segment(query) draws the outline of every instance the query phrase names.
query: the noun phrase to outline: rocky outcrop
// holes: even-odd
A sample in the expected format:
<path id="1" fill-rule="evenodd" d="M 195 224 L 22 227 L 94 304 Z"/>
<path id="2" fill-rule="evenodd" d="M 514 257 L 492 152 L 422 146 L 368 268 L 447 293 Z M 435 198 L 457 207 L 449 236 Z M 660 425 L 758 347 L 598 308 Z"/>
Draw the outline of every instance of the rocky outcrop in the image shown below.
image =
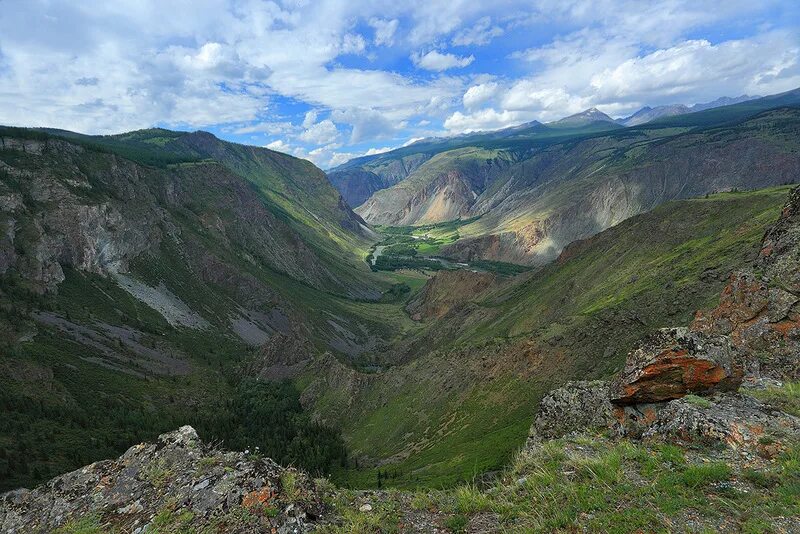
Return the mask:
<path id="1" fill-rule="evenodd" d="M 267 342 L 262 345 L 246 373 L 249 376 L 254 376 L 266 380 L 284 380 L 294 378 L 312 362 L 317 351 L 307 337 L 296 329 L 295 331 L 274 333 Z"/>
<path id="2" fill-rule="evenodd" d="M 530 431 L 529 444 L 576 434 L 606 432 L 614 436 L 648 440 L 663 440 L 686 444 L 720 445 L 733 449 L 746 449 L 766 457 L 771 457 L 784 450 L 787 445 L 800 438 L 800 419 L 769 406 L 747 395 L 733 392 L 717 393 L 707 397 L 689 395 L 664 402 L 616 405 L 609 400 L 609 383 L 602 381 L 585 382 L 572 382 L 550 392 L 542 400 Z"/>
<path id="3" fill-rule="evenodd" d="M 156 443 L 135 445 L 118 459 L 101 461 L 56 478 L 32 490 L 18 490 L 0 495 L 0 532 L 5 534 L 46 533 L 65 526 L 68 532 L 77 532 L 75 526 L 80 521 L 95 528 L 92 532 L 115 531 L 136 533 L 168 531 L 194 532 L 205 531 L 240 533 L 265 532 L 289 533 L 306 531 L 326 513 L 318 490 L 308 476 L 296 470 L 283 468 L 272 461 L 246 452 L 226 452 L 202 443 L 193 427 L 185 426 L 176 431 L 161 435 Z"/>
<path id="4" fill-rule="evenodd" d="M 729 336 L 736 350 L 743 355 L 748 374 L 778 379 L 800 379 L 800 188 L 792 191 L 779 219 L 766 234 L 762 242 L 760 253 L 755 265 L 757 272 L 742 271 L 732 274 L 728 284 L 721 294 L 719 306 L 709 311 L 697 313 L 691 329 L 698 332 Z"/>
<path id="5" fill-rule="evenodd" d="M 610 400 L 617 405 L 625 405 L 660 402 L 678 398 L 690 393 L 707 394 L 719 391 L 731 391 L 737 389 L 743 379 L 743 371 L 731 346 L 729 338 L 722 336 L 712 337 L 689 331 L 685 328 L 662 329 L 642 341 L 638 347 L 628 354 L 624 370 L 613 381 L 610 388 Z"/>
<path id="6" fill-rule="evenodd" d="M 643 433 L 643 439 L 666 439 L 679 442 L 711 445 L 722 444 L 734 449 L 751 449 L 766 457 L 773 457 L 791 441 L 800 437 L 800 419 L 770 407 L 750 396 L 738 393 L 724 393 L 705 399 L 694 397 L 686 397 L 669 402 L 658 413 L 656 418 Z"/>

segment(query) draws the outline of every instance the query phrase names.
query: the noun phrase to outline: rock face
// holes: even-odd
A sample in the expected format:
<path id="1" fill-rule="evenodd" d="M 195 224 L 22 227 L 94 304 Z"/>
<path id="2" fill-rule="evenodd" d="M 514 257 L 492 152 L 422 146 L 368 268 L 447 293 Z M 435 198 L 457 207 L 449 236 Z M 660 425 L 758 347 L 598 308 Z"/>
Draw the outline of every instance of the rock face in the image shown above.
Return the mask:
<path id="1" fill-rule="evenodd" d="M 612 404 L 609 398 L 609 383 L 602 381 L 570 382 L 543 397 L 530 432 L 529 445 L 534 445 L 548 439 L 557 439 L 574 434 L 608 432 L 616 436 L 648 440 L 663 440 L 685 444 L 721 445 L 733 449 L 745 449 L 770 458 L 783 450 L 787 444 L 800 438 L 800 419 L 775 409 L 749 396 L 733 392 L 718 393 L 708 397 L 687 396 L 665 402 L 621 406 Z"/>
<path id="2" fill-rule="evenodd" d="M 679 398 L 689 393 L 707 394 L 718 391 L 733 391 L 740 385 L 743 377 L 743 370 L 737 360 L 728 338 L 721 336 L 714 337 L 692 332 L 685 328 L 662 329 L 646 339 L 628 355 L 624 369 L 610 385 L 610 399 L 614 404 L 625 405 L 659 402 Z"/>
<path id="3" fill-rule="evenodd" d="M 255 532 L 305 532 L 325 511 L 314 483 L 305 475 L 297 471 L 283 468 L 268 459 L 261 459 L 241 453 L 223 452 L 201 442 L 193 427 L 185 426 L 176 431 L 161 435 L 157 444 L 138 444 L 117 459 L 101 461 L 56 478 L 33 490 L 18 490 L 0 495 L 0 532 L 5 534 L 49 532 L 82 519 L 94 522 L 100 531 L 115 529 L 124 532 L 140 533 L 163 529 L 167 531 L 196 532 L 207 528 L 214 532 L 250 533 Z"/>
<path id="4" fill-rule="evenodd" d="M 765 235 L 756 265 L 757 273 L 745 271 L 734 273 L 720 298 L 719 306 L 707 312 L 698 312 L 691 326 L 692 331 L 730 336 L 735 349 L 743 355 L 748 374 L 778 379 L 800 379 L 800 189 L 794 189 L 779 219 Z"/>

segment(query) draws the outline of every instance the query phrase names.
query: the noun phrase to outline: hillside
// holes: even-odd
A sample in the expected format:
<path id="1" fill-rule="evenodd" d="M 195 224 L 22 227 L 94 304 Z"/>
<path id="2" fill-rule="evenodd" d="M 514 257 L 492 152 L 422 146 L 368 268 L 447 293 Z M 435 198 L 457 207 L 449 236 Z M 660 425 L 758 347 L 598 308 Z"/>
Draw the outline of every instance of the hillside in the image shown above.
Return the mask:
<path id="1" fill-rule="evenodd" d="M 391 483 L 402 487 L 450 484 L 502 466 L 525 439 L 530 411 L 546 391 L 572 378 L 602 377 L 616 370 L 632 344 L 642 335 L 659 327 L 688 323 L 696 309 L 708 308 L 716 302 L 730 271 L 754 260 L 764 232 L 778 218 L 788 187 L 747 193 L 728 193 L 692 200 L 666 203 L 649 213 L 637 216 L 567 249 L 558 260 L 542 269 L 487 286 L 485 282 L 467 281 L 464 287 L 479 288 L 467 302 L 449 302 L 436 294 L 437 283 L 421 298 L 414 300 L 412 312 L 428 306 L 433 311 L 421 330 L 396 348 L 397 365 L 377 374 L 361 374 L 329 363 L 315 367 L 304 395 L 322 420 L 343 428 L 343 436 L 359 465 L 371 468 L 336 472 L 334 479 L 349 485 L 375 484 L 377 470 L 385 468 L 396 474 Z M 437 285 L 449 294 L 460 293 L 452 281 Z"/>
<path id="2" fill-rule="evenodd" d="M 372 274 L 363 259 L 372 238 L 318 169 L 307 162 L 267 150 L 224 143 L 208 135 L 156 130 L 106 138 L 89 138 L 75 134 L 3 128 L 0 137 L 0 289 L 0 439 L 2 487 L 9 488 L 39 480 L 105 455 L 117 454 L 134 439 L 152 438 L 183 420 L 191 422 L 213 436 L 247 443 L 260 431 L 236 421 L 255 410 L 240 385 L 243 370 L 265 342 L 285 336 L 302 336 L 313 349 L 306 357 L 325 350 L 347 362 L 367 351 L 382 350 L 414 323 L 378 299 L 391 283 Z M 295 387 L 285 387 L 265 404 L 281 406 L 272 417 L 285 417 L 286 433 L 277 447 L 285 447 L 295 432 L 310 432 Z M 333 460 L 320 452 L 320 467 Z M 331 453 L 338 446 L 331 432 Z"/>
<path id="3" fill-rule="evenodd" d="M 585 112 L 560 122 L 523 128 L 511 135 L 504 130 L 495 134 L 472 134 L 447 141 L 423 142 L 375 157 L 353 161 L 328 173 L 333 183 L 345 191 L 360 191 L 351 201 L 370 196 L 355 210 L 371 223 L 386 225 L 413 225 L 481 217 L 461 230 L 461 240 L 442 253 L 461 262 L 477 259 L 539 265 L 550 261 L 571 241 L 587 237 L 638 213 L 646 211 L 665 201 L 734 189 L 751 189 L 796 181 L 798 166 L 796 130 L 800 92 L 792 92 L 686 114 L 665 117 L 630 128 L 622 128 L 602 113 Z M 383 169 L 411 157 L 412 152 L 423 163 L 388 181 L 381 178 Z"/>

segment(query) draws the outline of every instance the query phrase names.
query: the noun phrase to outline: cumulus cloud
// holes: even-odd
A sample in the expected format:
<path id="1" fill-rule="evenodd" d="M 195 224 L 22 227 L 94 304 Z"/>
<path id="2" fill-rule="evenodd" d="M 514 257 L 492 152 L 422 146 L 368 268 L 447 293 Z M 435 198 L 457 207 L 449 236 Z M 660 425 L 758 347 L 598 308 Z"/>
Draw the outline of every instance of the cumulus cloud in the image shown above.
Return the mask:
<path id="1" fill-rule="evenodd" d="M 491 40 L 504 34 L 504 30 L 500 27 L 496 25 L 492 25 L 491 17 L 486 16 L 478 20 L 474 26 L 460 31 L 454 36 L 451 42 L 454 46 L 483 45 L 488 44 Z"/>
<path id="2" fill-rule="evenodd" d="M 405 121 L 395 121 L 385 114 L 378 110 L 369 108 L 358 108 L 341 111 L 335 111 L 331 116 L 338 122 L 345 122 L 352 125 L 352 129 L 350 142 L 355 144 L 370 139 L 382 139 L 390 136 L 406 125 Z"/>
<path id="3" fill-rule="evenodd" d="M 331 0 L 315 2 L 275 2 L 264 0 L 173 0 L 169 8 L 182 16 L 164 16 L 163 5 L 155 0 L 44 2 L 5 1 L 0 23 L 0 124 L 43 125 L 95 133 L 111 133 L 156 125 L 180 128 L 208 128 L 234 139 L 261 144 L 281 136 L 279 148 L 327 166 L 372 147 L 377 150 L 404 139 L 503 127 L 534 119 L 550 120 L 594 106 L 620 115 L 644 104 L 693 103 L 725 95 L 774 93 L 800 86 L 798 8 L 788 1 L 769 0 L 763 2 L 696 0 L 506 0 L 495 2 L 410 0 L 404 3 Z M 448 47 L 481 47 L 481 63 L 475 61 L 474 50 Z M 519 44 L 519 50 L 509 55 L 509 43 Z"/>
<path id="4" fill-rule="evenodd" d="M 388 152 L 392 150 L 393 150 L 394 147 L 383 147 L 379 148 L 371 148 L 367 150 L 364 154 L 366 156 L 375 155 Z"/>
<path id="5" fill-rule="evenodd" d="M 499 85 L 493 82 L 471 86 L 465 93 L 462 98 L 463 103 L 466 108 L 474 108 L 486 102 L 492 98 L 498 93 Z"/>
<path id="6" fill-rule="evenodd" d="M 462 57 L 449 53 L 441 53 L 435 50 L 433 50 L 425 54 L 415 53 L 411 55 L 411 59 L 415 66 L 428 70 L 435 71 L 442 71 L 454 68 L 462 68 L 471 64 L 475 58 L 473 55 Z"/>
<path id="7" fill-rule="evenodd" d="M 680 95 L 692 92 L 702 92 L 703 87 L 735 87 L 742 92 L 772 93 L 796 87 L 800 82 L 800 44 L 791 45 L 787 35 L 775 34 L 762 39 L 729 41 L 716 45 L 706 40 L 689 40 L 672 47 L 629 59 L 612 68 L 607 68 L 591 77 L 590 83 L 600 99 L 607 100 L 632 97 L 641 99 L 652 93 Z"/>
<path id="8" fill-rule="evenodd" d="M 467 133 L 476 131 L 493 130 L 516 125 L 532 120 L 535 114 L 530 112 L 502 110 L 498 111 L 492 108 L 487 108 L 471 113 L 464 114 L 458 111 L 454 113 L 444 121 L 444 127 L 452 133 Z"/>

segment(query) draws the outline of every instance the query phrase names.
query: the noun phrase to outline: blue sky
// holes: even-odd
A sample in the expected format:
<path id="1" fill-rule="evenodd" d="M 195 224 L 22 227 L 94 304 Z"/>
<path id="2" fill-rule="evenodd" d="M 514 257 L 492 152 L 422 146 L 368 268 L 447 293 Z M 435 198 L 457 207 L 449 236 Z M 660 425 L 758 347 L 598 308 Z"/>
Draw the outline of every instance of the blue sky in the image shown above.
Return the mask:
<path id="1" fill-rule="evenodd" d="M 307 158 L 326 169 L 350 158 L 397 147 L 419 138 L 506 127 L 536 119 L 546 122 L 595 106 L 614 117 L 628 115 L 644 105 L 705 102 L 724 95 L 777 93 L 800 86 L 800 3 L 793 1 L 629 1 L 543 0 L 482 2 L 455 0 L 406 1 L 120 0 L 114 1 L 0 0 L 0 124 L 57 127 L 88 133 L 108 134 L 153 126 L 193 130 L 202 128 L 228 140 L 268 147 Z"/>

